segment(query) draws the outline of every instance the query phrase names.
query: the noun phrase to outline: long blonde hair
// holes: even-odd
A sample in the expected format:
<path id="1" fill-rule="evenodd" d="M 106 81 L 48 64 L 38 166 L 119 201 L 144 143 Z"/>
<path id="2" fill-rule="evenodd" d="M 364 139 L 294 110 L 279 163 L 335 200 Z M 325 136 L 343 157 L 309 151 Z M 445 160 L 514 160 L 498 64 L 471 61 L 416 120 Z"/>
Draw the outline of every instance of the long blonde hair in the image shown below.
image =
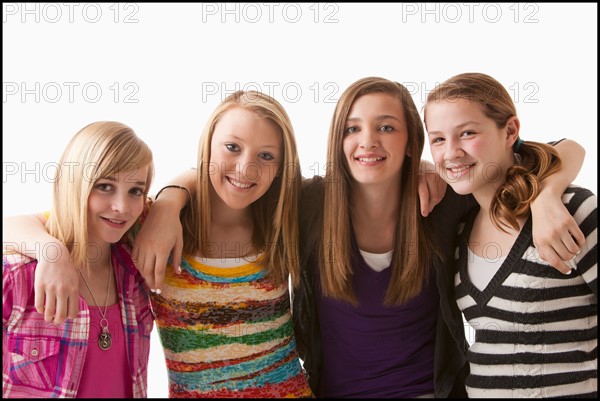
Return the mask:
<path id="1" fill-rule="evenodd" d="M 65 244 L 75 265 L 83 265 L 88 259 L 88 222 L 87 209 L 88 197 L 97 179 L 110 176 L 120 172 L 126 172 L 149 166 L 144 197 L 148 194 L 154 174 L 154 170 L 152 152 L 145 142 L 140 139 L 131 128 L 122 123 L 110 121 L 101 121 L 89 124 L 80 130 L 70 141 L 60 158 L 55 176 L 52 207 L 46 226 L 50 234 Z"/>
<path id="2" fill-rule="evenodd" d="M 273 98 L 256 91 L 238 91 L 227 97 L 215 110 L 209 118 L 199 142 L 196 188 L 196 195 L 193 200 L 183 211 L 182 219 L 184 228 L 184 253 L 207 255 L 210 239 L 211 215 L 210 190 L 210 176 L 211 142 L 216 125 L 228 110 L 238 107 L 249 111 L 274 123 L 282 136 L 283 144 L 283 158 L 275 178 L 267 192 L 251 205 L 254 224 L 253 245 L 263 253 L 259 261 L 267 270 L 267 274 L 275 282 L 280 283 L 287 279 L 289 273 L 295 286 L 298 282 L 299 259 L 298 246 L 298 202 L 301 180 L 300 167 L 292 124 L 283 106 Z"/>
<path id="3" fill-rule="evenodd" d="M 498 188 L 492 201 L 490 211 L 490 216 L 493 223 L 499 230 L 506 231 L 505 227 L 511 227 L 519 231 L 518 219 L 529 216 L 531 203 L 539 195 L 541 181 L 561 168 L 561 160 L 555 148 L 547 144 L 530 141 L 519 141 L 513 150 L 520 155 L 520 161 L 507 170 L 504 184 Z M 484 114 L 493 121 L 499 129 L 505 128 L 507 123 L 510 118 L 517 115 L 516 108 L 508 92 L 501 83 L 492 77 L 481 73 L 463 73 L 450 78 L 438 86 L 429 93 L 425 107 L 425 116 L 427 111 L 427 104 L 434 102 L 463 99 L 479 104 Z"/>
<path id="4" fill-rule="evenodd" d="M 408 132 L 408 148 L 410 156 L 406 156 L 402 167 L 400 201 L 400 211 L 397 218 L 392 261 L 392 275 L 386 292 L 385 303 L 398 305 L 406 302 L 419 294 L 423 284 L 428 278 L 432 247 L 426 227 L 419 211 L 418 194 L 418 177 L 420 160 L 424 145 L 424 130 L 418 111 L 408 90 L 401 84 L 378 77 L 368 77 L 356 81 L 345 90 L 337 104 L 329 131 L 324 202 L 323 237 L 320 249 L 320 273 L 323 295 L 355 304 L 357 302 L 352 283 L 353 269 L 352 264 L 350 203 L 349 203 L 351 176 L 343 151 L 343 134 L 349 112 L 356 99 L 364 95 L 374 93 L 386 93 L 399 99 L 402 106 Z"/>

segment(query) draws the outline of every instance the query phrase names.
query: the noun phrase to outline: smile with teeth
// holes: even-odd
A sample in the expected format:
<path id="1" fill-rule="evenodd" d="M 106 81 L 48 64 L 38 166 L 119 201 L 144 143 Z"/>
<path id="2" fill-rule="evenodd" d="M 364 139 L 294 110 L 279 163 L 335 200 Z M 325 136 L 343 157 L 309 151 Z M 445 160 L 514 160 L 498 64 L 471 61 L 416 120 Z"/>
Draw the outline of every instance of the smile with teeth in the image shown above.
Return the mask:
<path id="1" fill-rule="evenodd" d="M 385 159 L 385 157 L 379 156 L 377 157 L 356 157 L 356 160 L 361 162 L 365 162 L 365 163 L 381 161 Z"/>
<path id="2" fill-rule="evenodd" d="M 123 225 L 127 222 L 125 220 L 111 219 L 112 218 L 100 217 L 104 220 L 110 223 L 118 225 Z"/>
<path id="3" fill-rule="evenodd" d="M 452 172 L 452 173 L 457 174 L 464 172 L 466 170 L 467 170 L 473 166 L 475 165 L 473 164 L 461 164 L 463 165 L 455 166 L 447 166 L 446 168 Z"/>
<path id="4" fill-rule="evenodd" d="M 229 183 L 238 188 L 243 189 L 247 189 L 254 185 L 253 183 L 247 184 L 237 181 L 230 177 L 226 177 Z"/>

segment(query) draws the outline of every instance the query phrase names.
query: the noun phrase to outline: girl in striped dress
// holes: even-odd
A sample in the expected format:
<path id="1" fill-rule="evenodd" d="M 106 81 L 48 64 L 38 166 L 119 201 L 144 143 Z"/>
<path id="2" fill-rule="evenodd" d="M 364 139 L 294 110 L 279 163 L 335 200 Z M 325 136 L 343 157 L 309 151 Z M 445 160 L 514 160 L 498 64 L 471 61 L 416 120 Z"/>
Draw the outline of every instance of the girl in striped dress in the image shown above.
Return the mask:
<path id="1" fill-rule="evenodd" d="M 300 172 L 292 126 L 284 109 L 276 100 L 258 92 L 236 92 L 225 99 L 209 118 L 200 141 L 197 176 L 193 198 L 182 212 L 184 253 L 179 273 L 172 268 L 166 268 L 164 282 L 155 293 L 153 300 L 158 330 L 164 349 L 169 377 L 170 397 L 250 397 L 271 398 L 312 396 L 298 357 L 291 318 L 288 279 L 297 282 L 298 260 L 297 202 L 300 183 Z M 163 193 L 173 195 L 183 191 L 171 190 Z"/>
<path id="2" fill-rule="evenodd" d="M 475 332 L 475 339 L 467 354 L 471 369 L 465 385 L 470 398 L 491 397 L 597 397 L 597 197 L 587 189 L 571 186 L 563 193 L 562 200 L 586 237 L 585 244 L 571 261 L 572 271 L 568 276 L 546 266 L 532 240 L 530 205 L 539 192 L 540 181 L 557 171 L 561 165 L 560 157 L 552 146 L 535 142 L 523 141 L 519 138 L 520 124 L 513 102 L 505 88 L 493 78 L 483 74 L 467 73 L 450 78 L 429 94 L 425 109 L 425 119 L 432 155 L 440 175 L 460 194 L 473 194 L 479 206 L 463 222 L 459 230 L 460 239 L 456 254 L 455 294 L 458 306 Z M 574 241 L 567 232 L 562 240 L 567 248 L 574 247 Z"/>

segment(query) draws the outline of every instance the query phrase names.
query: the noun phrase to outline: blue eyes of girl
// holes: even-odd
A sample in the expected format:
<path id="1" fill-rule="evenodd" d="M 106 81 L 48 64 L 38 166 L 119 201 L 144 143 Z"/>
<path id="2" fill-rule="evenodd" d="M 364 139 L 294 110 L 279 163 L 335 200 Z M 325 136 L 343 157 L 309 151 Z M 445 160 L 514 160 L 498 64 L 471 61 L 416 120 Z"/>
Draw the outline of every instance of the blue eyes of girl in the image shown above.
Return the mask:
<path id="1" fill-rule="evenodd" d="M 477 133 L 474 131 L 464 131 L 459 135 L 462 137 L 469 137 Z M 435 137 L 437 138 L 433 138 L 431 141 L 432 144 L 437 143 L 444 140 L 444 138 L 442 137 Z"/>
<path id="2" fill-rule="evenodd" d="M 356 126 L 351 126 L 344 129 L 344 134 L 349 134 L 358 132 L 360 128 Z M 377 128 L 378 131 L 383 132 L 390 132 L 394 130 L 395 129 L 391 126 L 389 125 L 385 125 Z"/>
<path id="3" fill-rule="evenodd" d="M 113 189 L 113 185 L 108 183 L 100 183 L 95 186 L 95 188 L 103 192 L 108 192 Z M 134 187 L 129 190 L 130 193 L 135 196 L 142 196 L 144 193 L 144 188 Z"/>
<path id="4" fill-rule="evenodd" d="M 261 152 L 258 154 L 259 158 L 260 158 L 266 161 L 270 161 L 274 159 L 274 157 L 271 153 L 265 152 Z M 229 151 L 234 152 L 239 152 L 240 150 L 239 146 L 235 144 L 231 143 L 229 143 L 225 144 L 225 146 Z"/>

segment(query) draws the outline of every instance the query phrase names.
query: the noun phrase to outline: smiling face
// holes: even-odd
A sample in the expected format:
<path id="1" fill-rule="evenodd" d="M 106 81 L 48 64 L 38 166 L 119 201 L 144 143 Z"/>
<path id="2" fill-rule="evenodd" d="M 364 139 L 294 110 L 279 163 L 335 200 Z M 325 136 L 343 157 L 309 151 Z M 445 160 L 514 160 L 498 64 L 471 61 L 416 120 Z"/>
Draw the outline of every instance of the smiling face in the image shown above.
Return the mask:
<path id="1" fill-rule="evenodd" d="M 98 179 L 93 185 L 89 196 L 87 209 L 88 217 L 88 239 L 90 244 L 94 243 L 101 247 L 107 244 L 118 242 L 134 223 L 143 211 L 149 166 L 132 171 L 123 171 L 116 174 Z"/>
<path id="2" fill-rule="evenodd" d="M 514 164 L 512 146 L 518 135 L 518 121 L 517 117 L 511 117 L 504 128 L 498 128 L 496 122 L 485 115 L 480 104 L 464 99 L 453 99 L 429 102 L 426 106 L 426 124 L 430 146 L 432 156 L 439 174 L 459 194 L 487 194 L 488 197 L 493 195 L 498 187 L 505 181 L 506 170 Z"/>
<path id="3" fill-rule="evenodd" d="M 393 185 L 399 185 L 402 167 L 407 150 L 408 132 L 402 106 L 399 99 L 389 94 L 380 92 L 363 95 L 357 98 L 350 109 L 344 130 L 343 149 L 352 179 L 359 184 L 368 185 L 378 184 Z"/>
<path id="4" fill-rule="evenodd" d="M 246 208 L 266 193 L 275 178 L 282 159 L 282 135 L 276 124 L 271 121 L 243 108 L 235 107 L 225 112 L 217 123 L 212 136 L 210 164 L 210 181 L 217 195 L 228 207 L 238 210 Z"/>

